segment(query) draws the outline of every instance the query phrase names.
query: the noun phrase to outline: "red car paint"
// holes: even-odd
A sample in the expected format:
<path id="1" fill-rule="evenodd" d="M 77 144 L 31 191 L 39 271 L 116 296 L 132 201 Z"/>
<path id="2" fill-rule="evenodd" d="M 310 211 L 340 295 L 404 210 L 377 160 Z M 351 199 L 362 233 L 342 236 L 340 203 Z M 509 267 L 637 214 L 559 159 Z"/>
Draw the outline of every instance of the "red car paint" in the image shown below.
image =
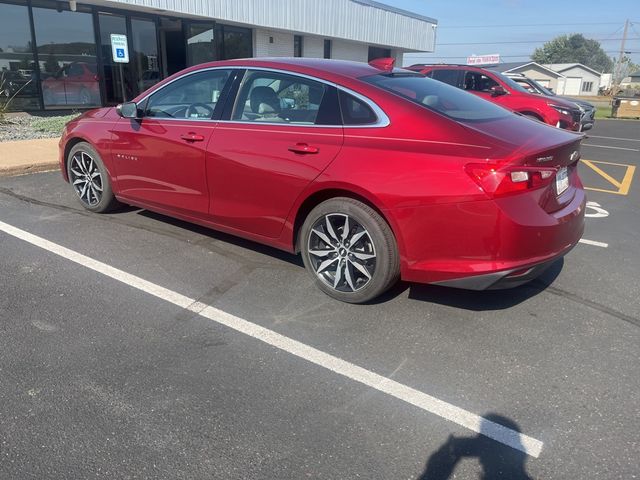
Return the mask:
<path id="1" fill-rule="evenodd" d="M 103 158 L 118 200 L 290 251 L 297 251 L 296 234 L 306 212 L 319 202 L 333 196 L 352 196 L 378 209 L 394 231 L 401 257 L 401 277 L 406 280 L 481 289 L 491 287 L 497 278 L 520 275 L 565 254 L 580 240 L 584 226 L 585 195 L 576 169 L 582 135 L 555 128 L 506 112 L 504 119 L 475 123 L 458 121 L 365 80 L 387 72 L 362 63 L 312 59 L 253 59 L 207 63 L 179 72 L 137 97 L 137 102 L 183 74 L 214 67 L 271 69 L 314 77 L 354 91 L 375 103 L 391 120 L 386 127 L 265 125 L 227 120 L 198 121 L 152 118 L 137 120 L 120 118 L 114 107 L 91 110 L 67 125 L 60 142 L 60 164 L 66 181 L 66 154 L 77 141 L 89 141 Z M 569 188 L 558 196 L 554 190 L 554 176 L 525 191 L 494 192 L 482 182 L 514 170 L 551 170 L 553 174 L 563 165 L 569 169 Z M 317 155 L 302 155 L 289 149 L 300 144 L 319 149 Z M 202 141 L 183 140 L 182 135 L 197 135 Z M 479 179 L 475 174 L 484 168 L 488 176 Z"/>
<path id="2" fill-rule="evenodd" d="M 464 65 L 414 65 L 408 68 L 433 78 L 435 71 L 455 71 L 459 73 L 455 83 L 447 81 L 451 85 L 461 88 L 513 111 L 532 117 L 551 125 L 574 131 L 579 131 L 581 127 L 581 112 L 575 104 L 559 98 L 548 98 L 530 93 L 507 77 L 500 74 L 484 68 Z M 483 75 L 497 83 L 505 93 L 496 95 L 490 91 L 480 91 L 467 81 L 478 75 Z M 563 110 L 569 113 L 564 113 L 558 110 Z"/>

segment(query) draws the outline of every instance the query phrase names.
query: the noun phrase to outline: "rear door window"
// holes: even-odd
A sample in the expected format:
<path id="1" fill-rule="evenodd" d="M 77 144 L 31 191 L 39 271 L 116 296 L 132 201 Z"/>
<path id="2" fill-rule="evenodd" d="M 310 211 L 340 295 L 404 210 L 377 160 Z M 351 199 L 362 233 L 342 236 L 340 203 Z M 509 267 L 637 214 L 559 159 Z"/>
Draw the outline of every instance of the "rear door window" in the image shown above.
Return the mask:
<path id="1" fill-rule="evenodd" d="M 459 86 L 460 71 L 452 69 L 434 69 L 430 77 L 434 79 L 448 84 L 454 86 Z"/>
<path id="2" fill-rule="evenodd" d="M 313 125 L 321 122 L 319 112 L 329 86 L 308 78 L 268 71 L 248 71 L 242 83 L 231 118 L 236 121 L 263 123 L 278 123 L 306 125 Z"/>

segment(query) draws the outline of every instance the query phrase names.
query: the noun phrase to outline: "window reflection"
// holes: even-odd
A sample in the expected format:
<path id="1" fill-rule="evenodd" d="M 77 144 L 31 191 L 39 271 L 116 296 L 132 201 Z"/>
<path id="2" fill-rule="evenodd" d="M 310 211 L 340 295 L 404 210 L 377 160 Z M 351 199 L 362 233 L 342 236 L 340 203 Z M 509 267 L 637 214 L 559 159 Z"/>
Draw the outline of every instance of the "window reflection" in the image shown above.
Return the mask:
<path id="1" fill-rule="evenodd" d="M 100 104 L 99 81 L 96 64 L 96 49 L 92 17 L 90 13 L 63 11 L 44 8 L 33 8 L 33 12 L 43 97 L 45 107 L 92 106 Z"/>
<path id="2" fill-rule="evenodd" d="M 218 25 L 222 28 L 223 46 L 223 54 L 222 59 L 248 58 L 252 56 L 252 33 L 251 29 L 225 25 Z"/>
<path id="3" fill-rule="evenodd" d="M 187 37 L 187 57 L 189 66 L 216 60 L 216 51 L 214 41 L 214 25 L 202 24 L 195 24 L 190 24 Z"/>
<path id="4" fill-rule="evenodd" d="M 138 93 L 150 88 L 160 80 L 160 76 L 157 45 L 156 26 L 154 22 L 140 19 L 131 19 L 132 35 L 132 43 L 133 53 L 132 60 L 136 66 Z"/>
<path id="5" fill-rule="evenodd" d="M 10 98 L 13 98 L 8 109 L 15 110 L 27 110 L 40 108 L 38 97 L 32 42 L 29 29 L 24 26 L 29 24 L 27 7 L 23 5 L 7 4 L 2 3 L 0 7 L 0 94 L 3 98 L 2 104 Z"/>
<path id="6" fill-rule="evenodd" d="M 124 16 L 116 15 L 100 12 L 98 16 L 99 20 L 100 36 L 106 99 L 107 104 L 114 104 L 129 100 L 136 96 L 136 91 L 130 63 L 117 63 L 113 61 L 111 42 L 111 34 L 127 34 L 126 21 Z M 129 39 L 129 46 L 131 50 L 131 42 Z M 130 52 L 130 62 L 132 56 Z"/>

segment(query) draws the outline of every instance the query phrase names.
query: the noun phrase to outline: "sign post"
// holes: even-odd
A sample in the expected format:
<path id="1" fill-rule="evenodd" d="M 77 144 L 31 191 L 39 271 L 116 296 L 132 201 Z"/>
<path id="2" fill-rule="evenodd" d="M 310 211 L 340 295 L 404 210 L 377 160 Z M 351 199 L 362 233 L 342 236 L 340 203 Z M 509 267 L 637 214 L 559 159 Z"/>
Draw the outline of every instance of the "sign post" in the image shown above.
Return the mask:
<path id="1" fill-rule="evenodd" d="M 127 36 L 122 34 L 111 34 L 110 36 L 113 62 L 118 64 L 120 76 L 121 90 L 123 101 L 127 101 L 125 90 L 123 64 L 129 63 L 129 53 Z"/>

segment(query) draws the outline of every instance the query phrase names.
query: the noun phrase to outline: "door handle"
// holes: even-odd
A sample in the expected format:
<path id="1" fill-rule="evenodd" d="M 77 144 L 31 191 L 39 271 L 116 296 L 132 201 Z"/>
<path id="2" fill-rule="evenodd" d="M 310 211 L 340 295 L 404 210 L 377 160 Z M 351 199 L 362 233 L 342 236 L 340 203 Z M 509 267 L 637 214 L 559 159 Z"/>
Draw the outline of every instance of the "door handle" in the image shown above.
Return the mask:
<path id="1" fill-rule="evenodd" d="M 188 142 L 204 141 L 205 137 L 202 135 L 197 134 L 193 132 L 189 132 L 189 133 L 182 134 L 181 133 L 180 138 Z"/>
<path id="2" fill-rule="evenodd" d="M 316 154 L 320 151 L 318 147 L 311 146 L 305 143 L 296 143 L 298 144 L 288 147 L 288 150 L 294 153 L 301 154 Z"/>

